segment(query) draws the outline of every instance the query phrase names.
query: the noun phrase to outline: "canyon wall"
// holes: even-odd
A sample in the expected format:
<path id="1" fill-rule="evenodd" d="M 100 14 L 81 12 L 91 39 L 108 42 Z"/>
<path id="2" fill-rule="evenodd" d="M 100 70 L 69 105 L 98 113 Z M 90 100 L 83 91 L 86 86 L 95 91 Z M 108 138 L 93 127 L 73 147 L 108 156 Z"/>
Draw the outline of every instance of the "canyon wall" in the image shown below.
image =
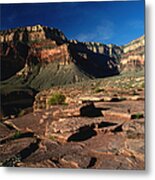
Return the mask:
<path id="1" fill-rule="evenodd" d="M 110 57 L 119 58 L 122 52 L 122 48 L 119 46 L 112 44 L 108 44 L 108 45 L 97 42 L 80 42 L 76 40 L 70 40 L 70 43 L 75 46 L 77 51 L 82 51 L 84 53 L 92 52 L 98 54 L 102 54 Z"/>
<path id="2" fill-rule="evenodd" d="M 51 39 L 56 41 L 59 45 L 60 44 L 64 43 L 67 39 L 63 33 L 59 30 L 54 28 L 50 28 L 46 26 L 38 25 L 34 25 L 36 26 L 30 26 L 18 28 L 6 30 L 0 32 L 0 41 L 1 43 L 16 42 L 20 41 L 24 42 L 31 41 L 39 41 L 47 39 Z"/>
<path id="3" fill-rule="evenodd" d="M 1 76 L 1 80 L 7 79 L 13 75 L 25 75 L 27 80 L 29 74 L 33 74 L 33 69 L 34 65 L 40 64 L 40 66 L 45 67 L 46 64 L 52 63 L 56 63 L 59 65 L 68 65 L 72 63 L 83 73 L 90 77 L 102 77 L 114 75 L 119 73 L 118 66 L 120 55 L 122 51 L 120 47 L 112 44 L 108 45 L 103 44 L 94 42 L 79 42 L 75 40 L 68 40 L 65 36 L 61 31 L 57 29 L 39 25 L 24 27 L 20 28 L 5 30 L 0 32 L 0 39 L 1 43 L 0 52 L 2 69 L 7 69 L 6 72 L 2 71 Z M 11 69 L 11 72 L 8 70 Z"/>
<path id="4" fill-rule="evenodd" d="M 145 52 L 145 36 L 140 36 L 142 37 L 138 38 L 123 46 L 122 45 L 123 52 L 121 56 L 121 62 L 120 60 L 121 69 L 122 71 L 137 70 L 144 69 L 145 54 L 144 50 Z"/>
<path id="5" fill-rule="evenodd" d="M 0 48 L 1 66 L 1 80 L 5 80 L 9 78 L 14 75 L 24 75 L 33 74 L 33 67 L 38 64 L 43 67 L 51 63 L 56 63 L 59 65 L 69 65 L 72 63 L 83 73 L 89 77 L 98 78 L 119 74 L 120 70 L 123 71 L 135 70 L 144 68 L 144 49 L 145 43 L 144 36 L 132 41 L 124 46 L 119 46 L 112 44 L 108 44 L 108 45 L 96 42 L 80 42 L 76 40 L 68 40 L 63 33 L 59 30 L 54 28 L 50 28 L 46 26 L 36 25 L 35 26 L 31 26 L 0 31 L 0 40 L 1 44 Z"/>

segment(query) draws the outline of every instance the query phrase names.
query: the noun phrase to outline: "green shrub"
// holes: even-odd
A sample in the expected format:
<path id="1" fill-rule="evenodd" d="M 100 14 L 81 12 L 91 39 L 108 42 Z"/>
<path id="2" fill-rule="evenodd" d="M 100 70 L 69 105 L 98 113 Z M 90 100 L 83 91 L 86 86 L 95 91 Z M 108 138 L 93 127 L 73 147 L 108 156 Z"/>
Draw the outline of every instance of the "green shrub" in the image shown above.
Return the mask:
<path id="1" fill-rule="evenodd" d="M 145 87 L 144 81 L 141 86 L 142 88 L 146 88 Z"/>
<path id="2" fill-rule="evenodd" d="M 16 131 L 13 136 L 14 139 L 16 139 L 20 137 L 21 136 L 21 132 L 20 131 Z"/>
<path id="3" fill-rule="evenodd" d="M 20 117 L 24 115 L 25 115 L 25 110 L 20 110 L 18 114 L 18 117 Z"/>
<path id="4" fill-rule="evenodd" d="M 133 114 L 131 117 L 131 119 L 139 119 L 144 117 L 145 116 L 141 113 L 136 113 L 138 114 Z"/>
<path id="5" fill-rule="evenodd" d="M 97 87 L 94 91 L 95 91 L 95 93 L 103 92 L 105 90 Z"/>
<path id="6" fill-rule="evenodd" d="M 51 97 L 48 102 L 50 106 L 51 105 L 64 105 L 65 104 L 65 100 L 66 98 L 63 94 L 59 93 L 54 93 Z"/>
<path id="7" fill-rule="evenodd" d="M 49 139 L 53 141 L 56 141 L 56 138 L 53 136 L 49 136 Z"/>

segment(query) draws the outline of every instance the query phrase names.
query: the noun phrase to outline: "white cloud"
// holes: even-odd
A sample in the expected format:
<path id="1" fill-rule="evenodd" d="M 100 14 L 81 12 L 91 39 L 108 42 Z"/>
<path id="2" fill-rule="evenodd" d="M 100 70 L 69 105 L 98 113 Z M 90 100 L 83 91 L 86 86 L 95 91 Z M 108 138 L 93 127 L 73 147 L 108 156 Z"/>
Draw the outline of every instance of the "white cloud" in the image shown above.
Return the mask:
<path id="1" fill-rule="evenodd" d="M 75 39 L 78 39 L 80 41 L 93 41 L 94 38 L 95 40 L 95 34 L 91 33 L 84 34 L 82 33 L 83 34 L 78 34 Z"/>
<path id="2" fill-rule="evenodd" d="M 109 40 L 113 37 L 114 33 L 114 25 L 111 21 L 105 20 L 103 21 L 97 26 L 90 32 L 86 33 L 82 33 L 77 35 L 76 38 L 77 39 L 80 41 L 101 41 L 99 42 L 103 41 L 102 42 Z"/>

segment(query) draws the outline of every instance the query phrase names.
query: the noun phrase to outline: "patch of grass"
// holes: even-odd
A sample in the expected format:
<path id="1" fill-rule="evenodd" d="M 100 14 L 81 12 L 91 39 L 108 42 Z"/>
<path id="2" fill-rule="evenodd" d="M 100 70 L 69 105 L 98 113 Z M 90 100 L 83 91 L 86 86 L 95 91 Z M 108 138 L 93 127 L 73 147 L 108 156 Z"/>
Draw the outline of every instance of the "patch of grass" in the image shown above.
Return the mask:
<path id="1" fill-rule="evenodd" d="M 19 110 L 18 117 L 24 116 L 22 115 L 25 115 L 25 110 L 21 110 L 20 112 Z"/>
<path id="2" fill-rule="evenodd" d="M 61 105 L 68 106 L 68 103 L 65 102 Z"/>
<path id="3" fill-rule="evenodd" d="M 95 93 L 103 92 L 105 90 L 98 87 L 95 89 L 94 90 Z"/>
<path id="4" fill-rule="evenodd" d="M 56 138 L 53 136 L 49 136 L 49 139 L 53 141 L 56 141 Z"/>
<path id="5" fill-rule="evenodd" d="M 21 136 L 21 132 L 20 131 L 16 131 L 13 137 L 15 139 L 19 138 Z"/>
<path id="6" fill-rule="evenodd" d="M 67 105 L 67 103 L 65 103 L 65 101 L 66 97 L 62 94 L 58 92 L 59 93 L 54 93 L 51 97 L 48 102 L 50 106 L 51 105 Z"/>
<path id="7" fill-rule="evenodd" d="M 141 85 L 141 88 L 145 88 L 145 84 L 144 81 Z"/>
<path id="8" fill-rule="evenodd" d="M 139 119 L 144 117 L 145 116 L 141 113 L 136 113 L 138 114 L 133 114 L 131 117 L 131 119 Z"/>

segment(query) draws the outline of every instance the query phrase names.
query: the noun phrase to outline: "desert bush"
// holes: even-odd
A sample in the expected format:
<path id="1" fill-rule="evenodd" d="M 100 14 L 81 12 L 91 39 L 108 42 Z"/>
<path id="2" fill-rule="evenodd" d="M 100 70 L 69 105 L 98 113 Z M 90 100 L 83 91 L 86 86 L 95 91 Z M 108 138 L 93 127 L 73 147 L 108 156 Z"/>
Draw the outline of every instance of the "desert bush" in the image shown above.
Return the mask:
<path id="1" fill-rule="evenodd" d="M 59 93 L 54 93 L 51 97 L 48 102 L 50 106 L 51 105 L 64 105 L 65 104 L 65 100 L 66 98 L 63 94 Z"/>
<path id="2" fill-rule="evenodd" d="M 146 88 L 145 87 L 144 81 L 141 86 L 142 88 Z"/>
<path id="3" fill-rule="evenodd" d="M 53 136 L 49 136 L 49 139 L 53 141 L 56 141 L 56 138 Z"/>
<path id="4" fill-rule="evenodd" d="M 20 137 L 21 136 L 21 132 L 20 131 L 16 131 L 13 136 L 14 139 L 16 139 Z"/>
<path id="5" fill-rule="evenodd" d="M 139 119 L 144 117 L 145 116 L 141 113 L 135 113 L 137 114 L 133 114 L 131 117 L 131 119 Z"/>

